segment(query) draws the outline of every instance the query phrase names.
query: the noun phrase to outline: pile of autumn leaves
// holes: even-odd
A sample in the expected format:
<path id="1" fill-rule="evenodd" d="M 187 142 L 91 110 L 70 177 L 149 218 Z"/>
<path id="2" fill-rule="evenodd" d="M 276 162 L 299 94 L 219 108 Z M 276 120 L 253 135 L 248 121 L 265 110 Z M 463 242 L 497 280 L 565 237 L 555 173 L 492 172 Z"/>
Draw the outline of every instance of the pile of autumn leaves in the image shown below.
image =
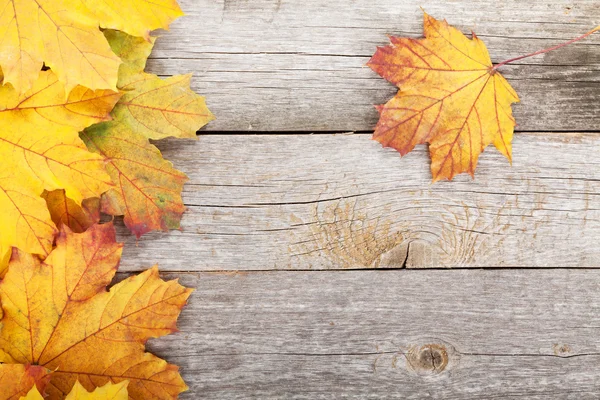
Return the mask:
<path id="1" fill-rule="evenodd" d="M 125 224 L 137 237 L 152 230 L 177 229 L 184 209 L 180 192 L 187 177 L 172 166 L 148 140 L 170 137 L 195 138 L 197 130 L 213 118 L 203 99 L 189 89 L 190 76 L 176 76 L 165 80 L 143 71 L 154 42 L 149 31 L 166 27 L 182 13 L 175 0 L 127 0 L 98 2 L 91 0 L 41 1 L 0 0 L 0 125 L 0 261 L 2 319 L 0 329 L 0 399 L 175 399 L 186 387 L 176 367 L 144 351 L 146 340 L 175 332 L 177 318 L 191 291 L 174 281 L 166 282 L 159 278 L 156 267 L 120 282 L 107 291 L 119 265 L 122 245 L 117 243 L 112 223 L 100 224 L 100 214 L 123 215 Z"/>

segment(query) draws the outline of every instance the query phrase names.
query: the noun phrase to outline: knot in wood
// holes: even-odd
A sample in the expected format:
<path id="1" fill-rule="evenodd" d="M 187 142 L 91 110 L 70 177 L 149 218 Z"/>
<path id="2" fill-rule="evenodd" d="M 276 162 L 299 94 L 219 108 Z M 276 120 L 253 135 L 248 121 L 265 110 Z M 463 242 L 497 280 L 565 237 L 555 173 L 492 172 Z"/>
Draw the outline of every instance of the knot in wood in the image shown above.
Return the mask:
<path id="1" fill-rule="evenodd" d="M 426 344 L 419 347 L 415 347 L 408 352 L 407 357 L 408 360 L 413 369 L 425 372 L 426 371 L 433 373 L 440 373 L 445 370 L 448 364 L 449 357 L 448 356 L 448 352 L 445 346 L 440 344 Z"/>
<path id="2" fill-rule="evenodd" d="M 553 346 L 554 354 L 558 356 L 564 357 L 568 357 L 572 351 L 571 347 L 567 344 L 561 344 L 555 343 Z"/>

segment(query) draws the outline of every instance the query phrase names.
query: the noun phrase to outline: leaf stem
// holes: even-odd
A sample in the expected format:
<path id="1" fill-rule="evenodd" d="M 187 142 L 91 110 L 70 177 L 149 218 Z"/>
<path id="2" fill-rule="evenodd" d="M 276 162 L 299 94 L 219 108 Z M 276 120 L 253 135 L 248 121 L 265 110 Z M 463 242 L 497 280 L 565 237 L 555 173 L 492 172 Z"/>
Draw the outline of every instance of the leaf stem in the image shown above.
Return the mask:
<path id="1" fill-rule="evenodd" d="M 495 65 L 493 68 L 495 70 L 502 66 L 515 61 L 552 51 L 568 45 L 581 40 L 587 37 L 600 30 L 600 25 L 590 31 L 576 38 L 558 45 L 545 49 L 541 50 L 522 56 L 517 57 L 507 60 Z"/>

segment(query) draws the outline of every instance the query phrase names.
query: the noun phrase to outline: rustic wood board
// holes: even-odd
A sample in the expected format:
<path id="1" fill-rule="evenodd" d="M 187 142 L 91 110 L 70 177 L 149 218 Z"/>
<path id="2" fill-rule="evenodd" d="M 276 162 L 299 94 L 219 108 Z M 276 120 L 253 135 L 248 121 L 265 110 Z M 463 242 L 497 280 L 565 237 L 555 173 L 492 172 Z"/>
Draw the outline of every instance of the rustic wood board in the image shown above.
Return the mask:
<path id="1" fill-rule="evenodd" d="M 492 148 L 481 155 L 475 181 L 465 174 L 450 182 L 431 183 L 428 154 L 423 146 L 402 159 L 396 151 L 383 148 L 366 134 L 344 135 L 203 135 L 199 141 L 171 141 L 159 143 L 165 155 L 191 177 L 184 189 L 184 201 L 189 208 L 182 221 L 182 231 L 148 234 L 138 241 L 121 228 L 122 237 L 126 242 L 123 270 L 132 270 L 158 262 L 163 270 L 181 271 L 295 269 L 396 268 L 577 267 L 594 268 L 600 265 L 600 133 L 523 133 L 515 136 L 513 166 Z"/>
<path id="2" fill-rule="evenodd" d="M 151 342 L 150 349 L 181 365 L 191 391 L 181 399 L 290 398 L 514 399 L 595 399 L 600 389 L 600 371 L 594 367 L 600 359 L 600 339 L 597 316 L 600 311 L 600 271 L 555 269 L 551 270 L 493 270 L 297 271 L 177 274 L 183 283 L 197 288 L 181 318 L 182 333 Z"/>
<path id="3" fill-rule="evenodd" d="M 397 90 L 364 65 L 377 47 L 388 43 L 387 34 L 420 37 L 422 32 L 422 7 L 433 16 L 446 19 L 464 32 L 475 31 L 487 44 L 493 61 L 497 62 L 545 48 L 575 37 L 600 24 L 598 0 L 559 0 L 527 2 L 517 0 L 435 1 L 361 0 L 303 0 L 223 0 L 207 1 L 185 0 L 180 2 L 188 15 L 173 24 L 172 31 L 160 38 L 149 64 L 149 70 L 159 75 L 194 72 L 193 89 L 208 96 L 208 104 L 218 118 L 205 129 L 212 131 L 363 131 L 373 129 L 377 120 L 374 104 L 385 103 Z M 502 72 L 519 93 L 522 103 L 513 107 L 520 131 L 550 131 L 597 130 L 600 125 L 600 39 L 592 38 L 583 42 L 502 68 Z"/>
<path id="4" fill-rule="evenodd" d="M 513 166 L 491 149 L 482 154 L 475 181 L 468 177 L 431 185 L 427 150 L 423 146 L 404 158 L 370 140 L 370 134 L 331 134 L 335 132 L 370 132 L 378 119 L 373 105 L 387 101 L 397 90 L 364 66 L 376 47 L 387 44 L 387 34 L 421 37 L 422 9 L 468 32 L 473 30 L 486 42 L 494 63 L 569 40 L 600 24 L 600 0 L 470 0 L 443 1 L 377 0 L 180 0 L 187 14 L 159 39 L 147 67 L 160 76 L 193 72 L 193 89 L 204 95 L 216 117 L 198 141 L 162 141 L 157 146 L 191 179 L 183 191 L 187 211 L 180 232 L 154 233 L 135 240 L 118 221 L 120 238 L 126 242 L 120 277 L 158 262 L 165 275 L 197 289 L 181 317 L 179 334 L 151 341 L 148 349 L 179 365 L 190 390 L 181 399 L 311 398 L 492 399 L 596 399 L 600 392 L 598 316 L 600 309 L 600 134 L 600 42 L 597 36 L 557 51 L 503 67 L 502 72 L 519 92 L 522 102 L 513 108 L 518 122 Z"/>

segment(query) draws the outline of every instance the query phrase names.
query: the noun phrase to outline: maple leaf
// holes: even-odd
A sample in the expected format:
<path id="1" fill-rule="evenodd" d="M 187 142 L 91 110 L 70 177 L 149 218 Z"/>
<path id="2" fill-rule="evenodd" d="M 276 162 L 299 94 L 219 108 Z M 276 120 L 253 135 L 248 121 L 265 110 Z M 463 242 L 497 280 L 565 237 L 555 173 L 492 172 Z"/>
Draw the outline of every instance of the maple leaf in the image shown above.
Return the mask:
<path id="1" fill-rule="evenodd" d="M 196 138 L 196 131 L 215 118 L 207 108 L 204 97 L 198 95 L 189 88 L 190 84 L 191 74 L 170 77 L 166 79 L 162 79 L 155 75 L 144 72 L 146 60 L 152 50 L 154 41 L 147 42 L 118 31 L 111 30 L 104 32 L 113 51 L 124 61 L 119 70 L 118 87 L 124 94 L 114 108 L 111 114 L 115 121 L 125 126 L 130 130 L 141 134 L 150 139 L 162 139 L 167 137 Z"/>
<path id="2" fill-rule="evenodd" d="M 181 217 L 185 209 L 181 196 L 183 185 L 187 179 L 186 175 L 172 167 L 171 163 L 163 159 L 159 150 L 139 134 L 131 131 L 116 122 L 94 126 L 85 130 L 81 135 L 89 150 L 103 155 L 108 161 L 106 168 L 117 187 L 105 192 L 101 200 L 101 207 L 103 212 L 110 215 L 124 215 L 125 225 L 138 237 L 153 230 L 166 230 L 178 228 Z"/>
<path id="3" fill-rule="evenodd" d="M 149 38 L 149 30 L 168 27 L 169 23 L 183 14 L 175 0 L 105 0 L 100 2 L 92 0 L 36 0 L 0 0 L 0 49 L 0 65 L 4 73 L 5 83 L 10 83 L 20 94 L 33 86 L 43 65 L 50 67 L 65 85 L 67 94 L 75 86 L 80 85 L 93 89 L 116 89 L 117 73 L 120 61 L 111 51 L 99 27 L 122 30 L 132 35 Z"/>
<path id="4" fill-rule="evenodd" d="M 164 80 L 144 72 L 146 59 L 151 52 L 153 43 L 116 31 L 105 31 L 107 38 L 113 49 L 123 60 L 119 75 L 119 89 L 125 93 L 112 111 L 113 120 L 92 126 L 84 131 L 81 135 L 89 150 L 102 155 L 107 161 L 106 168 L 116 186 L 102 196 L 102 211 L 111 215 L 123 215 L 126 226 L 138 237 L 152 230 L 178 229 L 180 220 L 185 208 L 180 197 L 183 185 L 187 178 L 183 173 L 173 168 L 171 163 L 163 159 L 159 150 L 149 143 L 148 139 L 159 139 L 170 136 L 196 138 L 196 131 L 214 118 L 206 106 L 204 98 L 189 89 L 190 75 L 172 77 Z"/>
<path id="5" fill-rule="evenodd" d="M 411 151 L 417 144 L 428 143 L 431 156 L 431 169 L 434 182 L 445 178 L 451 180 L 456 174 L 467 172 L 473 177 L 479 155 L 491 143 L 511 161 L 511 145 L 515 123 L 510 104 L 520 101 L 517 94 L 492 64 L 486 46 L 474 35 L 471 40 L 445 21 L 439 21 L 424 13 L 424 39 L 390 37 L 391 45 L 379 48 L 368 64 L 377 73 L 400 88 L 398 94 L 380 109 L 380 118 L 373 137 L 384 146 L 392 147 L 404 155 Z"/>
<path id="6" fill-rule="evenodd" d="M 51 191 L 64 188 L 68 197 L 80 205 L 84 198 L 98 197 L 113 185 L 105 169 L 103 157 L 88 151 L 78 135 L 79 131 L 92 124 L 109 119 L 109 113 L 121 94 L 106 90 L 93 91 L 77 85 L 66 97 L 64 85 L 59 82 L 52 71 L 42 71 L 31 90 L 20 95 L 9 85 L 0 86 L 0 155 L 3 167 L 0 176 L 0 255 L 6 259 L 12 246 L 29 253 L 47 255 L 51 248 L 56 229 L 52 221 L 45 202 L 41 195 L 44 190 Z"/>
<path id="7" fill-rule="evenodd" d="M 78 379 L 88 391 L 111 382 L 129 381 L 128 390 L 130 399 L 175 399 L 186 387 L 178 372 L 178 368 L 153 355 L 144 352 L 144 343 L 149 339 L 176 332 L 176 320 L 191 291 L 173 281 L 166 282 L 160 279 L 156 267 L 114 285 L 109 291 L 104 290 L 114 277 L 120 258 L 122 245 L 116 242 L 113 224 L 93 225 L 82 234 L 73 233 L 65 226 L 58 236 L 55 248 L 44 261 L 15 249 L 6 276 L 0 284 L 0 299 L 4 313 L 0 333 L 0 362 L 10 364 L 33 364 L 54 371 L 46 390 L 50 400 L 63 399 Z"/>
<path id="8" fill-rule="evenodd" d="M 12 254 L 12 248 L 8 248 L 6 252 L 2 255 L 1 253 L 0 256 L 0 278 L 1 280 L 4 276 L 8 267 L 8 264 L 10 260 L 10 258 Z"/>
<path id="9" fill-rule="evenodd" d="M 127 388 L 128 380 L 117 384 L 108 383 L 102 387 L 96 388 L 93 392 L 89 392 L 77 381 L 69 394 L 64 400 L 128 400 L 128 395 Z M 35 387 L 33 387 L 25 398 L 24 396 L 19 400 L 42 400 L 44 399 L 39 390 Z"/>
<path id="10" fill-rule="evenodd" d="M 44 393 L 44 391 L 50 379 L 50 371 L 43 367 L 30 365 L 14 364 L 2 364 L 0 367 L 0 400 L 14 400 L 26 395 L 29 391 L 34 389 Z"/>
<path id="11" fill-rule="evenodd" d="M 45 200 L 53 222 L 58 228 L 62 225 L 69 227 L 71 231 L 78 233 L 82 232 L 100 221 L 100 198 L 91 198 L 83 200 L 81 206 L 71 199 L 67 197 L 64 190 L 55 190 L 50 192 L 44 192 L 41 197 Z"/>

